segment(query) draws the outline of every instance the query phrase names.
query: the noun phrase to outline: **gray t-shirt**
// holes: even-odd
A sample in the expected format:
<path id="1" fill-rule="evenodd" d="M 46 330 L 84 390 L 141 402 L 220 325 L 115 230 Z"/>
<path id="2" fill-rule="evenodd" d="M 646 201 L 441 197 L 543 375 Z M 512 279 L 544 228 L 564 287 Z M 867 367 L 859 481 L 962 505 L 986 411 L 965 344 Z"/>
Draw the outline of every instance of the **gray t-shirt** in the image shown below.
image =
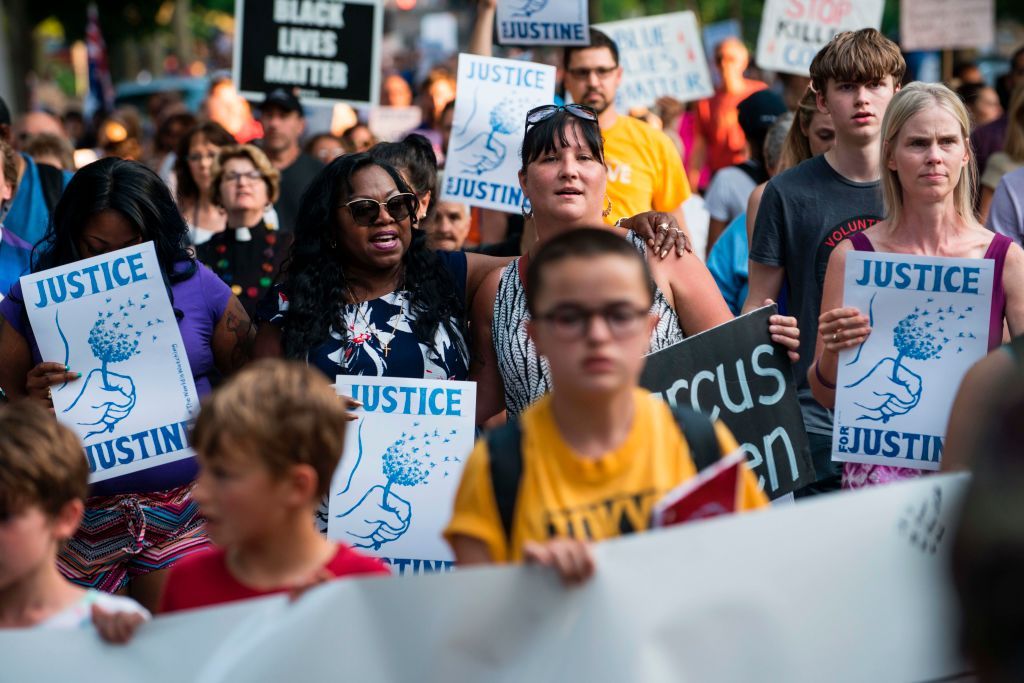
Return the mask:
<path id="1" fill-rule="evenodd" d="M 998 233 L 1006 235 L 1018 244 L 1023 244 L 1022 239 L 1024 235 L 1024 168 L 1005 174 L 995 191 L 987 219 L 987 227 Z"/>
<path id="2" fill-rule="evenodd" d="M 848 180 L 835 171 L 821 155 L 808 160 L 772 179 L 765 189 L 757 215 L 750 253 L 750 260 L 766 265 L 783 267 L 788 288 L 788 311 L 797 317 L 801 331 L 800 358 L 794 369 L 805 425 L 809 433 L 832 434 L 832 414 L 813 398 L 805 375 L 814 357 L 824 278 L 831 252 L 843 239 L 878 222 L 884 214 L 880 182 L 861 183 Z"/>
<path id="3" fill-rule="evenodd" d="M 705 198 L 705 207 L 708 211 L 711 218 L 728 224 L 737 216 L 746 211 L 747 202 L 756 185 L 755 181 L 749 174 L 737 167 L 733 166 L 721 169 L 716 173 L 709 186 Z"/>

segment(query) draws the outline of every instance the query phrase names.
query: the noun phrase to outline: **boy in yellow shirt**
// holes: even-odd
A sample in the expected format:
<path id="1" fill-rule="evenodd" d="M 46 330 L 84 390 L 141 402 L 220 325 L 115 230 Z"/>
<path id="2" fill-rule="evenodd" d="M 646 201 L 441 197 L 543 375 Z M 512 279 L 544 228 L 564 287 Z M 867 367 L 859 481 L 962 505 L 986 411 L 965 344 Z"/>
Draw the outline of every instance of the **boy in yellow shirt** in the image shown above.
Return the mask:
<path id="1" fill-rule="evenodd" d="M 653 282 L 646 262 L 628 242 L 604 229 L 580 229 L 550 240 L 531 262 L 527 277 L 528 330 L 538 349 L 549 360 L 553 390 L 523 413 L 519 424 L 505 426 L 479 441 L 467 462 L 446 534 L 459 564 L 530 561 L 556 568 L 567 583 L 585 580 L 594 569 L 587 543 L 648 529 L 654 504 L 675 486 L 697 474 L 695 459 L 705 462 L 737 449 L 737 443 L 727 428 L 694 414 L 684 419 L 686 439 L 669 406 L 637 386 L 655 319 L 650 313 Z M 736 509 L 753 509 L 769 504 L 749 469 L 743 468 Z"/>

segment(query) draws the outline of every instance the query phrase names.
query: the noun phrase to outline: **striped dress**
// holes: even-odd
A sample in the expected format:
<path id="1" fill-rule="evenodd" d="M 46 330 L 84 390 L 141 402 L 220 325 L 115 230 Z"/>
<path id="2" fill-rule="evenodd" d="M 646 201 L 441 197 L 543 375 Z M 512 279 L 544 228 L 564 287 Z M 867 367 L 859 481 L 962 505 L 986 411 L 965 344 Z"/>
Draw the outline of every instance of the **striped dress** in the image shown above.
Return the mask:
<path id="1" fill-rule="evenodd" d="M 519 258 L 504 267 L 502 272 L 494 303 L 492 334 L 499 369 L 503 382 L 506 409 L 510 417 L 520 414 L 531 404 L 550 390 L 551 382 L 547 360 L 537 354 L 536 349 L 526 330 L 526 323 L 530 318 L 526 303 L 525 288 L 519 276 Z M 683 340 L 685 336 L 678 318 L 662 291 L 655 286 L 655 299 L 650 311 L 658 317 L 658 322 L 651 336 L 649 349 L 652 353 Z M 630 231 L 627 237 L 640 253 L 646 257 L 646 246 L 642 238 Z"/>

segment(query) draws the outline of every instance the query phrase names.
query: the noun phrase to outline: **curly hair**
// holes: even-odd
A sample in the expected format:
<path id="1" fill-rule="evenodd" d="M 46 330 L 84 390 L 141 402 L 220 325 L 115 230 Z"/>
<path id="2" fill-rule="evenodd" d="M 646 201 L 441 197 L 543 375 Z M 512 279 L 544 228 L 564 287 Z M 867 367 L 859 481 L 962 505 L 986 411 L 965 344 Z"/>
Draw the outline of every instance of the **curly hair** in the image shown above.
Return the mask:
<path id="1" fill-rule="evenodd" d="M 310 350 L 328 338 L 332 327 L 341 317 L 349 292 L 349 281 L 342 263 L 343 249 L 333 240 L 337 232 L 337 208 L 353 194 L 352 178 L 359 171 L 370 166 L 380 167 L 389 174 L 400 192 L 412 192 L 396 168 L 371 157 L 368 153 L 342 155 L 322 169 L 308 186 L 302 198 L 289 257 L 282 267 L 282 286 L 289 300 L 288 320 L 282 331 L 282 344 L 285 358 L 304 359 Z M 414 334 L 437 359 L 440 354 L 433 341 L 438 329 L 442 324 L 453 338 L 456 332 L 465 336 L 465 304 L 457 293 L 458 289 L 437 255 L 426 247 L 426 235 L 414 229 L 412 242 L 402 258 L 403 274 L 399 288 L 409 293 L 409 305 L 414 318 L 409 321 Z M 337 325 L 334 332 L 348 339 L 344 325 Z M 415 227 L 415 216 L 410 216 L 410 220 Z"/>
<path id="2" fill-rule="evenodd" d="M 78 249 L 77 240 L 84 226 L 91 217 L 108 210 L 116 211 L 139 233 L 142 242 L 153 242 L 163 278 L 172 302 L 171 285 L 188 279 L 197 272 L 197 262 L 188 247 L 188 228 L 164 182 L 150 169 L 139 162 L 112 157 L 107 157 L 87 165 L 75 173 L 56 205 L 45 236 L 32 250 L 32 273 L 76 262 L 83 258 Z"/>

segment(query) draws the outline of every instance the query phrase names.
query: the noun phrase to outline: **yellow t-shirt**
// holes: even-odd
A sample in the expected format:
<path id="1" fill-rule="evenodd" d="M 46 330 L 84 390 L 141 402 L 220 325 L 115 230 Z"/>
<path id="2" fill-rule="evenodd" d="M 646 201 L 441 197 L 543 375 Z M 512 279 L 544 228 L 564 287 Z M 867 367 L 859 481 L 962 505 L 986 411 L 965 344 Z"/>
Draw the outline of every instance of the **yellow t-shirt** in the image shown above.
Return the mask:
<path id="1" fill-rule="evenodd" d="M 601 131 L 604 138 L 605 161 L 608 168 L 607 194 L 612 203 L 612 212 L 604 218 L 609 225 L 619 219 L 654 210 L 666 212 L 675 211 L 691 194 L 679 153 L 667 135 L 647 123 L 629 116 L 620 115 L 611 127 Z"/>
<path id="2" fill-rule="evenodd" d="M 544 541 L 556 537 L 571 537 L 598 541 L 649 528 L 653 506 L 672 489 L 697 473 L 686 443 L 667 404 L 641 388 L 636 390 L 636 416 L 626 440 L 615 450 L 597 458 L 584 458 L 573 451 L 562 439 L 551 410 L 550 396 L 545 396 L 521 415 L 523 469 L 512 528 L 512 548 L 508 547 L 494 495 L 486 439 L 479 439 L 465 466 L 455 502 L 453 516 L 445 532 L 446 540 L 460 534 L 486 542 L 492 559 L 498 562 L 521 561 L 525 541 Z M 738 510 L 749 510 L 769 505 L 767 497 L 760 491 L 753 473 L 745 466 L 738 494 Z M 727 428 L 718 421 L 715 426 L 722 455 L 733 451 L 739 446 Z"/>

